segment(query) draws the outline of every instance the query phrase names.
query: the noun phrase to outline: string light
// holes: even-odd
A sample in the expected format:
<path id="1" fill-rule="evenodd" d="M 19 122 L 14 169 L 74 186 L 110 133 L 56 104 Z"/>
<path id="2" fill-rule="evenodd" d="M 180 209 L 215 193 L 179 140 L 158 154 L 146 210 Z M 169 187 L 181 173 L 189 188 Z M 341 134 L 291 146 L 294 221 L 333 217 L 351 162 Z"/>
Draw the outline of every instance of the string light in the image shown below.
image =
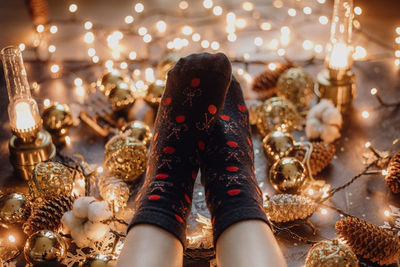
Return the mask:
<path id="1" fill-rule="evenodd" d="M 130 24 L 133 23 L 134 19 L 132 16 L 128 15 L 129 16 L 126 16 L 124 20 L 126 24 Z"/>
<path id="2" fill-rule="evenodd" d="M 65 144 L 69 146 L 71 144 L 71 140 L 69 136 L 65 136 Z"/>
<path id="3" fill-rule="evenodd" d="M 235 21 L 235 25 L 240 29 L 242 29 L 247 25 L 247 21 L 245 19 L 241 18 L 240 18 Z"/>
<path id="4" fill-rule="evenodd" d="M 95 56 L 96 52 L 97 51 L 93 48 L 89 48 L 88 51 L 88 55 L 91 57 Z"/>
<path id="5" fill-rule="evenodd" d="M 74 13 L 78 10 L 78 6 L 75 4 L 71 4 L 69 7 L 69 11 L 70 13 Z"/>
<path id="6" fill-rule="evenodd" d="M 390 212 L 387 210 L 385 210 L 384 213 L 385 216 L 388 217 L 390 216 Z"/>
<path id="7" fill-rule="evenodd" d="M 129 59 L 131 60 L 135 60 L 137 56 L 137 53 L 135 51 L 131 51 L 129 54 Z"/>
<path id="8" fill-rule="evenodd" d="M 44 26 L 40 24 L 40 26 L 39 24 L 36 28 L 36 30 L 38 33 L 42 33 L 44 30 Z"/>
<path id="9" fill-rule="evenodd" d="M 128 65 L 126 62 L 121 62 L 120 64 L 120 68 L 123 69 L 127 69 Z"/>
<path id="10" fill-rule="evenodd" d="M 114 62 L 111 60 L 107 60 L 105 63 L 105 67 L 110 70 L 113 68 Z"/>
<path id="11" fill-rule="evenodd" d="M 234 25 L 236 20 L 236 15 L 234 14 L 236 13 L 231 12 L 227 13 L 226 17 L 226 21 L 228 25 Z"/>
<path id="12" fill-rule="evenodd" d="M 188 2 L 186 1 L 181 1 L 179 4 L 179 8 L 183 10 L 186 10 L 189 6 Z"/>
<path id="13" fill-rule="evenodd" d="M 244 2 L 242 4 L 242 9 L 246 11 L 252 11 L 254 8 L 254 4 L 248 1 Z"/>
<path id="14" fill-rule="evenodd" d="M 90 44 L 94 42 L 95 38 L 94 34 L 91 32 L 87 32 L 86 34 L 85 32 L 84 38 L 84 42 Z"/>
<path id="15" fill-rule="evenodd" d="M 55 64 L 53 64 L 52 66 L 51 64 L 50 71 L 53 73 L 57 73 L 60 69 L 59 65 Z"/>
<path id="16" fill-rule="evenodd" d="M 260 28 L 264 31 L 268 31 L 271 30 L 272 26 L 271 23 L 267 22 L 264 22 L 260 24 Z"/>
<path id="17" fill-rule="evenodd" d="M 75 78 L 74 81 L 75 86 L 82 86 L 83 84 L 83 80 L 82 79 L 78 77 L 79 78 Z"/>
<path id="18" fill-rule="evenodd" d="M 222 7 L 218 6 L 215 6 L 213 9 L 213 14 L 217 16 L 223 15 L 222 14 L 223 12 Z"/>
<path id="19" fill-rule="evenodd" d="M 365 143 L 365 147 L 368 148 L 372 147 L 371 146 L 371 143 L 369 141 Z"/>
<path id="20" fill-rule="evenodd" d="M 263 39 L 260 37 L 256 37 L 254 40 L 254 44 L 257 46 L 262 46 L 263 42 Z"/>
<path id="21" fill-rule="evenodd" d="M 97 173 L 103 173 L 104 170 L 102 166 L 100 166 L 96 169 Z"/>
<path id="22" fill-rule="evenodd" d="M 326 16 L 320 16 L 319 19 L 319 23 L 323 25 L 324 25 L 328 24 L 329 20 Z"/>
<path id="23" fill-rule="evenodd" d="M 145 27 L 140 27 L 138 30 L 138 34 L 142 36 L 144 36 L 147 32 L 147 28 Z"/>
<path id="24" fill-rule="evenodd" d="M 201 43 L 201 46 L 204 48 L 208 48 L 210 44 L 209 41 L 205 40 L 204 39 Z"/>
<path id="25" fill-rule="evenodd" d="M 99 57 L 98 56 L 94 56 L 93 55 L 92 60 L 94 63 L 98 63 L 99 61 Z"/>
<path id="26" fill-rule="evenodd" d="M 220 46 L 219 42 L 215 41 L 214 40 L 211 44 L 211 48 L 214 50 L 218 50 L 220 47 Z"/>
<path id="27" fill-rule="evenodd" d="M 327 210 L 325 209 L 321 209 L 321 214 L 326 215 L 327 214 Z"/>
<path id="28" fill-rule="evenodd" d="M 381 172 L 383 176 L 386 176 L 388 172 L 386 171 L 388 170 L 382 170 L 382 172 Z"/>
<path id="29" fill-rule="evenodd" d="M 396 27 L 396 31 L 395 29 L 396 33 L 400 35 L 400 27 Z"/>
<path id="30" fill-rule="evenodd" d="M 143 37 L 143 41 L 146 43 L 148 43 L 152 41 L 152 36 L 149 34 L 145 34 Z"/>
<path id="31" fill-rule="evenodd" d="M 357 46 L 356 45 L 355 50 L 352 56 L 354 60 L 358 60 L 365 59 L 367 55 L 367 52 L 365 48 L 361 46 Z"/>
<path id="32" fill-rule="evenodd" d="M 140 13 L 144 11 L 144 5 L 141 3 L 137 3 L 134 8 L 137 13 Z"/>
<path id="33" fill-rule="evenodd" d="M 376 88 L 372 88 L 370 92 L 372 96 L 373 95 L 376 95 L 377 93 L 377 89 Z"/>
<path id="34" fill-rule="evenodd" d="M 155 71 L 151 68 L 146 68 L 145 71 L 145 79 L 146 81 L 151 83 L 155 81 L 154 72 Z"/>
<path id="35" fill-rule="evenodd" d="M 182 33 L 186 35 L 191 35 L 193 32 L 193 28 L 187 25 L 186 25 L 182 27 Z"/>
<path id="36" fill-rule="evenodd" d="M 400 44 L 400 36 L 395 38 L 395 42 L 398 44 Z"/>
<path id="37" fill-rule="evenodd" d="M 395 53 L 395 57 L 400 57 L 400 50 L 396 50 Z"/>
<path id="38" fill-rule="evenodd" d="M 307 6 L 303 8 L 303 10 L 304 14 L 309 15 L 312 13 L 312 9 L 309 7 Z"/>
<path id="39" fill-rule="evenodd" d="M 200 41 L 201 37 L 200 34 L 196 33 L 195 32 L 192 36 L 192 40 L 195 42 L 196 42 Z"/>
<path id="40" fill-rule="evenodd" d="M 56 51 L 56 47 L 54 45 L 50 45 L 48 48 L 48 50 L 50 53 L 54 53 Z"/>
<path id="41" fill-rule="evenodd" d="M 50 27 L 50 33 L 54 34 L 57 33 L 58 29 L 59 28 L 55 25 L 54 25 Z"/>
<path id="42" fill-rule="evenodd" d="M 203 3 L 204 8 L 209 9 L 213 7 L 213 1 L 211 0 L 204 0 Z"/>
<path id="43" fill-rule="evenodd" d="M 92 29 L 93 25 L 92 22 L 88 21 L 87 20 L 84 24 L 84 28 L 87 30 L 88 30 Z"/>
<path id="44" fill-rule="evenodd" d="M 156 25 L 157 31 L 160 33 L 165 33 L 167 28 L 167 23 L 166 25 L 165 21 L 161 20 L 157 22 Z"/>
<path id="45" fill-rule="evenodd" d="M 11 235 L 8 236 L 8 240 L 12 243 L 15 243 L 16 241 L 16 240 L 15 236 L 11 234 Z"/>
<path id="46" fill-rule="evenodd" d="M 46 107 L 50 106 L 51 102 L 49 99 L 45 99 L 43 102 L 44 107 Z"/>
<path id="47" fill-rule="evenodd" d="M 292 17 L 296 16 L 296 12 L 297 13 L 295 9 L 291 8 L 289 9 L 288 10 L 288 15 Z"/>
<path id="48" fill-rule="evenodd" d="M 303 48 L 306 50 L 311 50 L 313 47 L 313 42 L 309 40 L 305 40 L 303 43 Z"/>
<path id="49" fill-rule="evenodd" d="M 267 66 L 269 70 L 273 71 L 277 69 L 277 65 L 274 63 L 269 63 Z"/>
<path id="50" fill-rule="evenodd" d="M 317 53 L 321 53 L 323 50 L 323 46 L 320 44 L 318 44 L 314 46 L 314 51 Z"/>
<path id="51" fill-rule="evenodd" d="M 85 90 L 84 87 L 80 86 L 76 86 L 78 87 L 75 87 L 75 93 L 78 97 L 83 98 L 85 94 Z"/>
<path id="52" fill-rule="evenodd" d="M 139 69 L 135 69 L 133 72 L 134 76 L 140 76 L 141 72 Z"/>
<path id="53" fill-rule="evenodd" d="M 227 37 L 228 41 L 233 42 L 235 42 L 237 38 L 236 34 L 234 33 L 229 33 Z"/>
<path id="54" fill-rule="evenodd" d="M 283 2 L 280 0 L 275 0 L 273 1 L 273 5 L 275 8 L 279 8 L 278 9 L 283 7 Z"/>
<path id="55" fill-rule="evenodd" d="M 285 49 L 281 48 L 280 49 L 279 48 L 277 52 L 279 56 L 284 56 L 286 53 Z"/>
<path id="56" fill-rule="evenodd" d="M 19 49 L 22 51 L 26 50 L 25 49 L 25 45 L 26 44 L 23 43 L 19 44 Z"/>
<path id="57" fill-rule="evenodd" d="M 316 1 L 320 4 L 323 4 L 327 1 L 325 0 L 318 0 Z"/>
<path id="58" fill-rule="evenodd" d="M 370 115 L 368 111 L 362 111 L 362 114 L 361 114 L 363 118 L 367 119 L 367 117 L 368 119 Z"/>
<path id="59" fill-rule="evenodd" d="M 362 14 L 362 10 L 359 6 L 355 6 L 357 7 L 354 7 L 354 13 L 357 15 L 361 15 Z"/>

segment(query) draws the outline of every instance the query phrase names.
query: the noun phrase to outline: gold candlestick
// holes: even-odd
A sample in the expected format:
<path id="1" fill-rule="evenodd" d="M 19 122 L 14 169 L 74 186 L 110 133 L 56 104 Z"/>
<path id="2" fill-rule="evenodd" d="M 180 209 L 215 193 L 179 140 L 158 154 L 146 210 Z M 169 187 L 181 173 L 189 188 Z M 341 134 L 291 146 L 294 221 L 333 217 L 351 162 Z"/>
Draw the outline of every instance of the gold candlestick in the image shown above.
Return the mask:
<path id="1" fill-rule="evenodd" d="M 10 160 L 14 167 L 16 172 L 22 177 L 27 180 L 31 177 L 35 164 L 39 163 L 54 157 L 56 153 L 56 150 L 49 133 L 42 129 L 42 120 L 39 113 L 36 101 L 31 96 L 25 68 L 23 62 L 21 51 L 16 47 L 9 46 L 1 50 L 1 54 L 9 98 L 8 112 L 10 120 L 10 124 L 13 135 L 10 139 L 9 144 L 10 156 Z"/>

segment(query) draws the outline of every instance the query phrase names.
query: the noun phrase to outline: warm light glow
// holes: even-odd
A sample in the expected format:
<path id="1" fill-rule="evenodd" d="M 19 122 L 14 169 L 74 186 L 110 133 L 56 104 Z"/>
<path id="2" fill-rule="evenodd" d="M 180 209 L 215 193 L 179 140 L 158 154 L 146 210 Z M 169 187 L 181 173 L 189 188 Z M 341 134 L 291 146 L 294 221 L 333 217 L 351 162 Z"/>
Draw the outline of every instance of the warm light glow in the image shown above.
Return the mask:
<path id="1" fill-rule="evenodd" d="M 19 49 L 22 51 L 26 50 L 25 49 L 25 45 L 26 44 L 23 43 L 19 44 Z"/>
<path id="2" fill-rule="evenodd" d="M 150 83 L 151 83 L 155 81 L 154 70 L 151 68 L 146 68 L 145 71 L 145 80 Z"/>
<path id="3" fill-rule="evenodd" d="M 303 8 L 303 10 L 304 14 L 309 15 L 312 13 L 312 9 L 309 7 L 307 6 Z"/>
<path id="4" fill-rule="evenodd" d="M 120 64 L 120 68 L 123 69 L 127 69 L 128 65 L 126 62 L 121 62 Z"/>
<path id="5" fill-rule="evenodd" d="M 334 43 L 332 49 L 328 63 L 329 68 L 343 70 L 345 70 L 349 68 L 348 52 L 348 48 L 346 44 L 344 43 Z"/>
<path id="6" fill-rule="evenodd" d="M 179 4 L 179 8 L 183 10 L 187 9 L 189 6 L 189 5 L 187 1 L 181 1 Z"/>
<path id="7" fill-rule="evenodd" d="M 182 27 L 182 33 L 186 35 L 191 35 L 193 32 L 193 28 L 187 25 L 186 25 Z"/>
<path id="8" fill-rule="evenodd" d="M 279 56 L 284 56 L 286 53 L 285 49 L 281 48 L 280 50 L 279 48 L 277 52 Z"/>
<path id="9" fill-rule="evenodd" d="M 385 210 L 384 213 L 385 216 L 388 217 L 390 216 L 390 212 L 387 210 Z"/>
<path id="10" fill-rule="evenodd" d="M 37 26 L 36 29 L 38 33 L 42 33 L 44 30 L 44 26 L 40 24 L 40 25 Z"/>
<path id="11" fill-rule="evenodd" d="M 317 44 L 316 46 L 315 44 L 314 51 L 317 53 L 321 53 L 323 50 L 323 46 L 319 44 Z"/>
<path id="12" fill-rule="evenodd" d="M 280 0 L 274 0 L 273 2 L 273 6 L 276 8 L 282 8 L 283 6 L 283 2 Z"/>
<path id="13" fill-rule="evenodd" d="M 51 102 L 49 99 L 45 99 L 43 102 L 43 105 L 46 107 L 50 106 Z"/>
<path id="14" fill-rule="evenodd" d="M 261 46 L 263 43 L 263 39 L 260 37 L 256 37 L 254 40 L 254 44 L 257 46 Z"/>
<path id="15" fill-rule="evenodd" d="M 234 33 L 229 33 L 227 37 L 228 41 L 233 42 L 235 42 L 237 38 L 236 34 Z"/>
<path id="16" fill-rule="evenodd" d="M 211 48 L 214 50 L 218 50 L 220 47 L 220 46 L 219 42 L 215 41 L 214 40 L 211 44 Z"/>
<path id="17" fill-rule="evenodd" d="M 55 25 L 54 25 L 50 27 L 50 33 L 54 34 L 57 33 L 58 29 L 59 28 Z"/>
<path id="18" fill-rule="evenodd" d="M 35 120 L 32 114 L 32 112 L 29 104 L 30 103 L 21 101 L 22 102 L 18 102 L 15 106 L 16 120 L 16 128 L 20 130 L 27 130 L 34 127 L 35 125 Z"/>
<path id="19" fill-rule="evenodd" d="M 396 33 L 400 35 L 400 27 L 396 27 L 396 31 L 395 29 Z"/>
<path id="20" fill-rule="evenodd" d="M 75 78 L 74 81 L 75 86 L 82 86 L 83 84 L 83 80 L 82 79 L 78 77 L 79 78 Z"/>
<path id="21" fill-rule="evenodd" d="M 293 17 L 296 16 L 296 12 L 297 13 L 295 9 L 294 8 L 290 8 L 289 10 L 288 8 L 288 15 Z"/>
<path id="22" fill-rule="evenodd" d="M 54 53 L 56 51 L 56 47 L 54 45 L 50 45 L 48 48 L 48 50 L 50 53 Z"/>
<path id="23" fill-rule="evenodd" d="M 138 30 L 139 35 L 144 36 L 147 32 L 147 28 L 145 27 L 140 27 Z"/>
<path id="24" fill-rule="evenodd" d="M 395 53 L 395 57 L 400 57 L 400 50 L 396 50 Z"/>
<path id="25" fill-rule="evenodd" d="M 98 63 L 99 61 L 99 57 L 97 56 L 93 56 L 92 59 L 93 63 Z"/>
<path id="26" fill-rule="evenodd" d="M 69 12 L 74 13 L 78 10 L 78 6 L 75 4 L 71 4 L 69 7 Z"/>
<path id="27" fill-rule="evenodd" d="M 8 236 L 8 240 L 12 243 L 16 242 L 16 237 L 15 239 L 14 234 L 13 236 L 12 234 Z"/>
<path id="28" fill-rule="evenodd" d="M 137 13 L 140 13 L 144 11 L 144 5 L 141 3 L 137 3 L 134 8 Z"/>
<path id="29" fill-rule="evenodd" d="M 84 87 L 80 86 L 77 86 L 75 89 L 75 93 L 79 98 L 83 98 L 85 94 L 85 90 Z"/>
<path id="30" fill-rule="evenodd" d="M 371 147 L 371 143 L 369 141 L 365 143 L 365 147 L 367 148 Z"/>
<path id="31" fill-rule="evenodd" d="M 276 70 L 277 66 L 275 63 L 269 63 L 268 65 L 268 69 L 270 69 L 272 71 Z"/>
<path id="32" fill-rule="evenodd" d="M 141 72 L 139 69 L 135 69 L 133 72 L 134 76 L 140 76 Z"/>
<path id="33" fill-rule="evenodd" d="M 134 19 L 132 16 L 128 15 L 129 16 L 126 16 L 124 20 L 126 24 L 130 24 L 133 23 Z"/>
<path id="34" fill-rule="evenodd" d="M 222 15 L 223 11 L 221 7 L 219 6 L 215 6 L 213 9 L 213 14 L 217 16 L 218 16 Z"/>
<path id="35" fill-rule="evenodd" d="M 245 26 L 246 28 L 247 22 L 245 19 L 241 18 L 240 18 L 236 20 L 235 23 L 236 27 L 240 28 L 238 29 L 243 29 Z"/>
<path id="36" fill-rule="evenodd" d="M 242 3 L 242 8 L 246 11 L 252 11 L 254 8 L 254 4 L 251 2 L 247 1 Z"/>
<path id="37" fill-rule="evenodd" d="M 228 25 L 234 25 L 236 20 L 236 15 L 232 12 L 228 12 L 230 13 L 227 13 L 226 17 L 226 21 Z"/>
<path id="38" fill-rule="evenodd" d="M 66 145 L 70 145 L 71 144 L 71 140 L 69 136 L 65 136 L 65 143 Z"/>
<path id="39" fill-rule="evenodd" d="M 361 46 L 356 46 L 355 51 L 353 55 L 353 59 L 356 60 L 358 60 L 365 59 L 367 55 L 367 52 L 365 48 Z"/>
<path id="40" fill-rule="evenodd" d="M 262 22 L 264 23 L 261 23 L 260 27 L 263 31 L 267 31 L 271 30 L 272 26 L 271 23 L 267 22 Z"/>
<path id="41" fill-rule="evenodd" d="M 311 50 L 313 47 L 313 42 L 309 40 L 305 40 L 303 43 L 303 48 L 306 50 Z"/>
<path id="42" fill-rule="evenodd" d="M 201 38 L 200 34 L 196 33 L 195 32 L 192 36 L 192 40 L 195 42 L 198 42 Z"/>
<path id="43" fill-rule="evenodd" d="M 53 73 L 57 73 L 60 69 L 59 65 L 55 64 L 53 64 L 52 66 L 51 64 L 50 71 Z"/>
<path id="44" fill-rule="evenodd" d="M 97 173 L 103 173 L 104 170 L 102 166 L 100 166 L 96 169 Z"/>
<path id="45" fill-rule="evenodd" d="M 326 215 L 327 214 L 327 210 L 325 209 L 321 209 L 321 214 Z"/>
<path id="46" fill-rule="evenodd" d="M 93 26 L 92 22 L 88 21 L 87 20 L 84 24 L 84 28 L 87 30 L 90 30 Z"/>
<path id="47" fill-rule="evenodd" d="M 362 114 L 361 114 L 363 118 L 367 119 L 367 117 L 368 119 L 370 115 L 368 111 L 362 111 Z"/>
<path id="48" fill-rule="evenodd" d="M 112 60 L 108 60 L 105 62 L 105 66 L 108 70 L 112 70 L 114 63 Z"/>
<path id="49" fill-rule="evenodd" d="M 386 176 L 388 174 L 387 170 L 382 170 L 382 172 L 381 172 L 383 176 Z"/>
<path id="50" fill-rule="evenodd" d="M 324 25 L 328 24 L 329 20 L 326 16 L 320 16 L 319 19 L 319 23 L 323 25 Z"/>
<path id="51" fill-rule="evenodd" d="M 317 0 L 318 3 L 323 4 L 327 1 L 325 0 Z"/>
<path id="52" fill-rule="evenodd" d="M 208 48 L 210 44 L 209 41 L 205 40 L 204 39 L 201 43 L 201 46 L 204 48 Z"/>
<path id="53" fill-rule="evenodd" d="M 160 33 L 165 33 L 167 28 L 167 23 L 166 25 L 165 21 L 161 20 L 157 22 L 156 25 L 157 31 Z"/>
<path id="54" fill-rule="evenodd" d="M 395 38 L 395 42 L 398 44 L 400 44 L 400 36 Z"/>
<path id="55" fill-rule="evenodd" d="M 95 56 L 96 52 L 97 51 L 93 48 L 89 48 L 88 51 L 88 55 L 91 57 Z"/>
<path id="56" fill-rule="evenodd" d="M 131 51 L 129 54 L 129 59 L 131 60 L 135 60 L 137 56 L 137 53 L 135 51 Z"/>
<path id="57" fill-rule="evenodd" d="M 376 95 L 377 93 L 377 89 L 376 88 L 372 88 L 370 92 L 372 96 L 373 95 Z"/>
<path id="58" fill-rule="evenodd" d="M 152 41 L 152 36 L 149 34 L 145 34 L 143 37 L 143 41 L 146 43 L 148 43 Z"/>
<path id="59" fill-rule="evenodd" d="M 313 189 L 309 189 L 308 192 L 308 194 L 312 196 L 314 194 L 314 190 Z"/>
<path id="60" fill-rule="evenodd" d="M 356 6 L 354 9 L 354 13 L 357 15 L 361 15 L 362 13 L 362 9 L 360 7 Z"/>
<path id="61" fill-rule="evenodd" d="M 213 1 L 211 0 L 204 0 L 203 3 L 204 8 L 209 9 L 213 7 Z"/>
<path id="62" fill-rule="evenodd" d="M 94 42 L 95 37 L 93 33 L 91 32 L 87 32 L 84 36 L 84 42 L 89 44 Z"/>
<path id="63" fill-rule="evenodd" d="M 274 50 L 278 49 L 279 43 L 280 42 L 276 39 L 272 39 L 268 44 L 269 45 L 267 45 L 269 49 Z"/>

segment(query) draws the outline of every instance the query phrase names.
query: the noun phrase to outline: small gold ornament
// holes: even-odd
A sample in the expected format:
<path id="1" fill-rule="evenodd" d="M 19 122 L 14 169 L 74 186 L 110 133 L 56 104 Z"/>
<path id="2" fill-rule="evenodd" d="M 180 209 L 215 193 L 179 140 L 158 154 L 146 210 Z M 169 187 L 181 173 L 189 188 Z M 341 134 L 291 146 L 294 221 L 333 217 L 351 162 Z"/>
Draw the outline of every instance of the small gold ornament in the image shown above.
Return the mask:
<path id="1" fill-rule="evenodd" d="M 158 77 L 161 79 L 166 79 L 167 77 L 168 71 L 173 68 L 176 63 L 178 62 L 181 57 L 181 55 L 177 53 L 168 53 L 159 61 L 157 65 L 157 69 Z"/>
<path id="2" fill-rule="evenodd" d="M 144 98 L 147 104 L 156 109 L 160 103 L 163 94 L 166 86 L 166 84 L 164 80 L 157 79 L 157 80 L 150 84 L 147 90 L 146 96 Z"/>
<path id="3" fill-rule="evenodd" d="M 14 193 L 5 195 L 0 198 L 0 223 L 3 223 L 7 225 L 23 223 L 28 215 L 29 213 L 29 205 L 27 200 L 24 194 L 18 193 Z"/>
<path id="4" fill-rule="evenodd" d="M 112 257 L 104 254 L 95 254 L 89 257 L 83 262 L 82 267 L 105 267 L 109 266 L 109 262 L 112 261 Z"/>
<path id="5" fill-rule="evenodd" d="M 297 108 L 302 109 L 309 107 L 310 103 L 314 97 L 314 81 L 311 75 L 303 69 L 298 67 L 294 67 L 287 70 L 279 77 L 277 84 L 277 93 L 278 97 L 284 98 L 292 102 Z"/>
<path id="6" fill-rule="evenodd" d="M 108 97 L 110 93 L 111 90 L 117 86 L 117 84 L 118 84 L 123 81 L 123 78 L 121 72 L 118 70 L 114 69 L 109 72 L 104 73 L 102 77 L 100 79 L 98 83 L 99 86 L 101 91 L 105 94 L 104 95 Z"/>
<path id="7" fill-rule="evenodd" d="M 53 104 L 45 109 L 42 115 L 43 121 L 43 126 L 52 134 L 53 138 L 58 140 L 61 137 L 63 137 L 68 134 L 68 129 L 73 125 L 73 119 L 72 114 L 68 105 L 64 104 Z"/>
<path id="8" fill-rule="evenodd" d="M 308 253 L 305 264 L 305 267 L 357 267 L 359 266 L 357 257 L 356 256 L 350 247 L 340 242 L 336 239 L 332 240 L 327 240 L 321 241 L 313 245 L 313 246 Z"/>
<path id="9" fill-rule="evenodd" d="M 266 100 L 263 104 L 259 106 L 258 110 L 257 123 L 257 127 L 264 136 L 268 134 L 269 132 L 277 130 L 290 133 L 297 127 L 298 119 L 298 114 L 294 105 L 289 101 L 285 99 L 277 97 L 273 97 Z"/>
<path id="10" fill-rule="evenodd" d="M 45 199 L 49 197 L 56 196 L 63 194 L 71 194 L 73 187 L 73 175 L 67 167 L 60 163 L 56 162 L 49 161 L 40 163 L 35 166 L 32 179 L 28 181 L 28 183 L 31 195 L 36 199 L 40 199 L 41 198 Z"/>
<path id="11" fill-rule="evenodd" d="M 118 135 L 109 140 L 105 146 L 104 159 L 105 166 L 108 172 L 120 178 L 126 182 L 130 182 L 136 180 L 140 175 L 144 173 L 147 161 L 147 150 L 145 145 L 141 142 L 131 137 L 126 137 L 122 135 Z"/>
<path id="12" fill-rule="evenodd" d="M 295 158 L 291 157 L 284 157 L 279 160 L 272 166 L 270 171 L 269 180 L 271 184 L 276 191 L 280 193 L 297 193 L 306 180 L 305 169 L 304 165 L 300 161 Z"/>
<path id="13" fill-rule="evenodd" d="M 149 126 L 143 122 L 138 120 L 137 120 L 130 122 L 125 125 L 121 129 L 125 136 L 136 138 L 138 140 L 142 142 L 143 142 L 148 148 L 152 139 L 152 134 L 151 130 Z"/>
<path id="14" fill-rule="evenodd" d="M 135 102 L 135 98 L 134 93 L 129 83 L 121 82 L 111 89 L 110 90 L 108 95 L 106 95 L 111 104 L 117 109 L 115 110 L 120 110 L 126 108 L 130 106 Z"/>
<path id="15" fill-rule="evenodd" d="M 294 138 L 288 133 L 286 133 L 279 131 L 274 131 L 267 135 L 263 140 L 263 145 L 264 151 L 270 160 L 274 161 L 279 159 L 280 158 L 288 156 L 294 148 L 295 142 Z"/>
<path id="16" fill-rule="evenodd" d="M 129 199 L 130 193 L 129 187 L 125 182 L 120 179 L 109 175 L 107 175 L 100 178 L 98 184 L 100 196 L 107 202 L 110 207 L 112 207 L 113 211 L 116 212 L 120 209 L 126 206 Z"/>
<path id="17" fill-rule="evenodd" d="M 35 266 L 55 266 L 65 257 L 67 246 L 63 238 L 58 234 L 54 232 L 46 230 L 42 230 L 37 232 L 30 236 L 26 242 L 24 249 L 24 255 L 27 262 Z"/>

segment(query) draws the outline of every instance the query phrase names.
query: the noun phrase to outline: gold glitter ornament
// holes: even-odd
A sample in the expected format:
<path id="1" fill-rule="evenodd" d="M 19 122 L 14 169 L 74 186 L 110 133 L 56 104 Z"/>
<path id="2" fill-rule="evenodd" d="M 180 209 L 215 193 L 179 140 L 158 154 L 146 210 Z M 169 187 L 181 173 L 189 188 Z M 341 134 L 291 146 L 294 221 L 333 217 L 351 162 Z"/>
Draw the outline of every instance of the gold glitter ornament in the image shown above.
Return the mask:
<path id="1" fill-rule="evenodd" d="M 138 120 L 135 120 L 124 125 L 121 129 L 125 136 L 136 138 L 138 140 L 142 142 L 143 142 L 148 148 L 152 139 L 152 134 L 151 130 L 149 126 L 143 122 Z"/>
<path id="2" fill-rule="evenodd" d="M 298 121 L 298 114 L 296 109 L 294 105 L 289 101 L 285 99 L 277 97 L 273 97 L 266 100 L 263 104 L 259 106 L 258 110 L 257 121 L 257 127 L 261 133 L 265 136 L 270 132 L 276 130 L 289 133 L 296 129 Z"/>
<path id="3" fill-rule="evenodd" d="M 279 158 L 288 156 L 294 148 L 295 142 L 294 138 L 288 133 L 286 133 L 279 131 L 274 131 L 267 135 L 263 140 L 263 145 L 264 151 L 268 158 L 272 161 L 278 160 Z"/>
<path id="4" fill-rule="evenodd" d="M 50 231 L 46 230 L 42 230 L 37 232 L 30 236 L 26 242 L 24 249 L 24 255 L 27 262 L 35 266 L 57 266 L 60 261 L 65 257 L 67 248 L 66 242 L 64 240 L 60 235 L 55 232 Z"/>
<path id="5" fill-rule="evenodd" d="M 275 223 L 284 223 L 299 220 L 305 219 L 311 216 L 316 210 L 318 206 L 316 202 L 310 198 L 302 195 L 288 194 L 278 194 L 269 198 L 264 202 L 263 206 L 267 216 L 268 216 L 269 220 Z"/>
<path id="6" fill-rule="evenodd" d="M 121 72 L 118 70 L 114 69 L 109 72 L 104 73 L 100 79 L 99 78 L 98 84 L 100 88 L 100 89 L 104 94 L 104 95 L 108 97 L 110 93 L 110 91 L 114 88 L 121 82 L 123 82 L 123 78 Z"/>
<path id="7" fill-rule="evenodd" d="M 168 71 L 173 68 L 176 63 L 178 62 L 181 57 L 181 55 L 177 53 L 168 53 L 159 61 L 157 65 L 157 69 L 158 77 L 161 79 L 166 79 L 167 77 Z"/>
<path id="8" fill-rule="evenodd" d="M 313 245 L 313 246 L 308 253 L 305 263 L 305 267 L 357 267 L 359 266 L 357 257 L 350 247 L 340 242 L 336 239 L 332 240 L 327 240 L 321 241 Z"/>
<path id="9" fill-rule="evenodd" d="M 149 104 L 152 107 L 156 109 L 160 103 L 163 94 L 166 86 L 166 84 L 164 80 L 157 79 L 157 80 L 150 84 L 148 88 L 145 96 L 144 99 L 148 105 Z"/>
<path id="10" fill-rule="evenodd" d="M 106 168 L 108 172 L 112 174 L 126 182 L 130 182 L 136 180 L 140 175 L 144 173 L 147 161 L 147 149 L 145 145 L 141 142 L 131 137 L 127 137 L 123 135 L 119 135 L 110 139 L 107 143 L 105 147 L 104 158 L 104 163 Z"/>
<path id="11" fill-rule="evenodd" d="M 83 262 L 82 267 L 107 267 L 109 266 L 109 262 L 112 261 L 112 257 L 109 256 L 104 254 L 95 254 L 91 256 L 90 256 Z"/>
<path id="12" fill-rule="evenodd" d="M 115 212 L 122 208 L 125 207 L 128 201 L 130 193 L 129 188 L 125 182 L 120 179 L 113 176 L 106 175 L 100 178 L 98 184 L 100 196 L 108 203 L 110 207 L 112 207 Z"/>
<path id="13" fill-rule="evenodd" d="M 304 165 L 300 161 L 295 158 L 291 157 L 284 157 L 279 160 L 271 167 L 269 176 L 269 180 L 271 184 L 276 191 L 280 193 L 297 193 L 306 180 L 305 169 Z"/>
<path id="14" fill-rule="evenodd" d="M 0 223 L 7 225 L 23 223 L 29 215 L 29 204 L 24 194 L 20 193 L 12 193 L 4 195 L 0 198 Z"/>
<path id="15" fill-rule="evenodd" d="M 64 104 L 53 104 L 45 109 L 42 115 L 43 122 L 43 126 L 53 135 L 53 140 L 55 136 L 56 137 L 62 137 L 67 135 L 69 127 L 71 127 L 73 123 L 73 119 L 72 114 L 68 105 Z"/>
<path id="16" fill-rule="evenodd" d="M 279 77 L 277 84 L 277 96 L 284 98 L 292 102 L 297 108 L 302 109 L 309 107 L 310 103 L 314 97 L 314 81 L 311 75 L 303 69 L 298 67 L 294 67 L 287 70 Z"/>
<path id="17" fill-rule="evenodd" d="M 130 85 L 130 84 L 123 82 L 119 82 L 114 88 L 110 89 L 110 91 L 108 95 L 106 95 L 111 104 L 117 109 L 115 110 L 120 110 L 129 107 L 135 102 L 135 98 L 134 93 Z"/>
<path id="18" fill-rule="evenodd" d="M 47 162 L 42 162 L 36 165 L 33 172 L 33 177 L 28 182 L 29 189 L 31 194 L 33 198 L 38 199 L 42 198 L 45 199 L 52 196 L 58 196 L 62 194 L 71 194 L 73 187 L 73 175 L 67 167 L 60 163 L 56 162 L 49 161 Z"/>

